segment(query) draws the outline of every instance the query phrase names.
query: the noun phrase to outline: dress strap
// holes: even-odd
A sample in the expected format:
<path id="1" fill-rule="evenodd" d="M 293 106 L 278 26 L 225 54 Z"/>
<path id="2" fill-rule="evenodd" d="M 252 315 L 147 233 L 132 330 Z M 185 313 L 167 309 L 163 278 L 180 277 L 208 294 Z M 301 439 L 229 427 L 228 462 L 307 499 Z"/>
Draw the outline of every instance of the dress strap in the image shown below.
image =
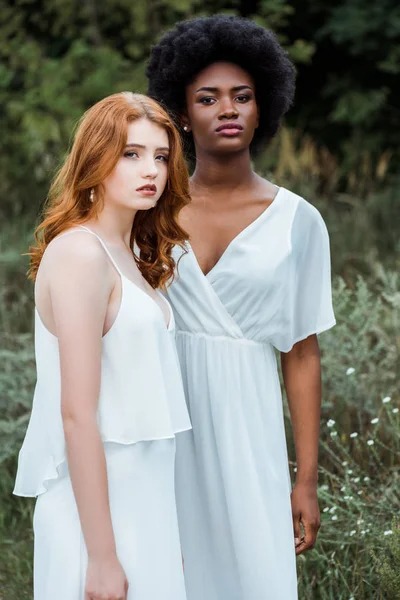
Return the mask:
<path id="1" fill-rule="evenodd" d="M 120 276 L 123 277 L 123 275 L 117 264 L 111 254 L 105 243 L 99 235 L 98 235 L 90 229 L 85 226 L 81 225 L 77 225 L 80 229 L 88 232 L 95 236 L 99 241 L 103 247 L 111 262 Z"/>

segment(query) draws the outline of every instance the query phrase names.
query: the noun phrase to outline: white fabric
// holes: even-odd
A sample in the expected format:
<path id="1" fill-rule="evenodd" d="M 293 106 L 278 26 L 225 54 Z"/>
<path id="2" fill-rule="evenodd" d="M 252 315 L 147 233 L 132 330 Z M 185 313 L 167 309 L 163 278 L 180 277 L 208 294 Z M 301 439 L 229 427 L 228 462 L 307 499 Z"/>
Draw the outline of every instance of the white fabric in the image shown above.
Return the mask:
<path id="1" fill-rule="evenodd" d="M 105 443 L 110 507 L 118 557 L 123 567 L 129 583 L 128 600 L 186 600 L 175 502 L 174 481 L 175 439 L 142 442 L 132 445 Z M 86 578 L 87 554 L 70 479 L 65 464 L 60 473 L 60 478 L 49 483 L 49 489 L 37 499 L 34 516 L 35 541 L 34 546 L 34 600 L 84 600 L 83 592 Z"/>
<path id="2" fill-rule="evenodd" d="M 190 246 L 179 262 L 179 276 L 168 292 L 177 323 L 177 344 L 193 431 L 182 434 L 177 441 L 176 485 L 179 523 L 185 564 L 186 591 L 189 600 L 296 600 L 297 586 L 288 465 L 281 395 L 274 348 L 287 353 L 298 340 L 332 327 L 335 323 L 331 299 L 329 242 L 326 228 L 318 211 L 306 201 L 280 187 L 275 199 L 265 212 L 234 239 L 217 264 L 207 276 L 203 275 Z M 183 252 L 176 246 L 174 258 L 179 259 Z"/>
<path id="3" fill-rule="evenodd" d="M 103 338 L 101 382 L 98 412 L 98 421 L 102 440 L 128 444 L 144 441 L 173 438 L 175 433 L 191 428 L 186 407 L 175 343 L 175 327 L 172 311 L 167 329 L 164 316 L 158 304 L 147 294 L 122 274 L 102 240 L 97 236 L 121 277 L 122 295 L 119 311 L 114 324 Z M 36 496 L 46 491 L 49 481 L 58 478 L 60 469 L 66 460 L 65 443 L 61 413 L 61 391 L 58 339 L 45 328 L 36 310 L 35 317 L 35 350 L 37 373 L 37 380 L 30 421 L 24 442 L 20 452 L 14 494 L 22 496 Z M 83 228 L 70 233 L 93 232 Z"/>
<path id="4" fill-rule="evenodd" d="M 171 309 L 168 330 L 162 310 L 156 302 L 122 274 L 102 241 L 98 238 L 121 276 L 122 294 L 119 312 L 111 329 L 103 338 L 100 394 L 98 420 L 106 457 L 109 500 L 117 553 L 129 583 L 128 600 L 186 600 L 176 509 L 174 473 L 175 463 L 175 433 L 190 428 L 174 341 L 174 322 Z M 60 370 L 57 338 L 46 329 L 36 312 L 35 343 L 38 377 L 29 428 L 19 456 L 18 472 L 14 494 L 37 497 L 34 518 L 34 600 L 83 600 L 87 563 L 87 554 L 68 470 L 60 406 Z"/>

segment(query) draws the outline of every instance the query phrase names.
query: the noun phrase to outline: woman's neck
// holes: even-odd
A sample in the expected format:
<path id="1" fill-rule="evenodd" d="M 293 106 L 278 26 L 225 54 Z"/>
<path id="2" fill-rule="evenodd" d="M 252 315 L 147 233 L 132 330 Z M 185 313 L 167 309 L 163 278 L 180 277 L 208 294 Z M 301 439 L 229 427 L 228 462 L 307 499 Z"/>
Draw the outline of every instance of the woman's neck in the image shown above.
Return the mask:
<path id="1" fill-rule="evenodd" d="M 103 208 L 96 217 L 95 217 L 87 223 L 88 227 L 93 226 L 96 231 L 95 232 L 101 235 L 107 241 L 112 244 L 121 245 L 123 244 L 129 248 L 133 221 L 136 213 L 137 212 L 130 209 L 123 210 L 108 206 L 106 202 Z"/>
<path id="2" fill-rule="evenodd" d="M 255 183 L 257 176 L 252 170 L 249 150 L 247 149 L 241 152 L 225 155 L 212 155 L 196 150 L 196 167 L 191 179 L 192 186 L 193 190 L 211 189 L 214 193 L 219 191 L 223 192 L 232 191 L 241 188 L 247 188 Z"/>

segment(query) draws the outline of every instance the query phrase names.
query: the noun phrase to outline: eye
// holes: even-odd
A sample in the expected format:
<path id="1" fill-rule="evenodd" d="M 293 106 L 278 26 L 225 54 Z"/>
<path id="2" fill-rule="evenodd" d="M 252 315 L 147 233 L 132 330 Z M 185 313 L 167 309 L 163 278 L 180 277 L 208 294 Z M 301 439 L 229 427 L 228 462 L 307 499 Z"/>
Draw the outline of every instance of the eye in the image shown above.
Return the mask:
<path id="1" fill-rule="evenodd" d="M 236 99 L 237 100 L 241 103 L 244 103 L 250 100 L 252 98 L 248 95 L 239 95 L 241 96 L 237 96 Z"/>
<path id="2" fill-rule="evenodd" d="M 157 157 L 156 155 L 156 160 L 160 160 L 158 161 L 163 162 L 168 163 L 169 157 L 164 155 L 158 155 Z"/>
<path id="3" fill-rule="evenodd" d="M 138 157 L 138 153 L 135 151 L 131 150 L 124 153 L 124 157 L 132 158 L 135 157 L 133 156 Z"/>
<path id="4" fill-rule="evenodd" d="M 214 103 L 215 102 L 215 98 L 211 97 L 202 97 L 204 98 L 200 98 L 199 101 L 200 103 L 206 105 L 210 105 Z"/>

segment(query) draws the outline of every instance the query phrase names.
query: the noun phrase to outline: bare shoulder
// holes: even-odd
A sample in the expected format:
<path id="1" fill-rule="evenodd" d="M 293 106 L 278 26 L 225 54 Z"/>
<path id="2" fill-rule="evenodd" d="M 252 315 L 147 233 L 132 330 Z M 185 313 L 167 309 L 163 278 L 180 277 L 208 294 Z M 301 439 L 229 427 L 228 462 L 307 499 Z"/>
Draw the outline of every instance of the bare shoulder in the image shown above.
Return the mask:
<path id="1" fill-rule="evenodd" d="M 49 263 L 57 262 L 59 266 L 70 264 L 74 266 L 78 264 L 84 267 L 106 267 L 109 262 L 107 255 L 99 240 L 92 234 L 83 230 L 72 229 L 64 232 L 52 240 L 47 247 L 43 256 L 43 260 L 45 260 Z"/>
<path id="2" fill-rule="evenodd" d="M 80 230 L 68 230 L 52 240 L 45 250 L 37 277 L 49 281 L 57 282 L 62 278 L 74 279 L 76 281 L 82 281 L 86 278 L 94 283 L 97 280 L 108 281 L 108 285 L 113 285 L 115 277 L 108 257 L 99 240 L 91 233 Z"/>

